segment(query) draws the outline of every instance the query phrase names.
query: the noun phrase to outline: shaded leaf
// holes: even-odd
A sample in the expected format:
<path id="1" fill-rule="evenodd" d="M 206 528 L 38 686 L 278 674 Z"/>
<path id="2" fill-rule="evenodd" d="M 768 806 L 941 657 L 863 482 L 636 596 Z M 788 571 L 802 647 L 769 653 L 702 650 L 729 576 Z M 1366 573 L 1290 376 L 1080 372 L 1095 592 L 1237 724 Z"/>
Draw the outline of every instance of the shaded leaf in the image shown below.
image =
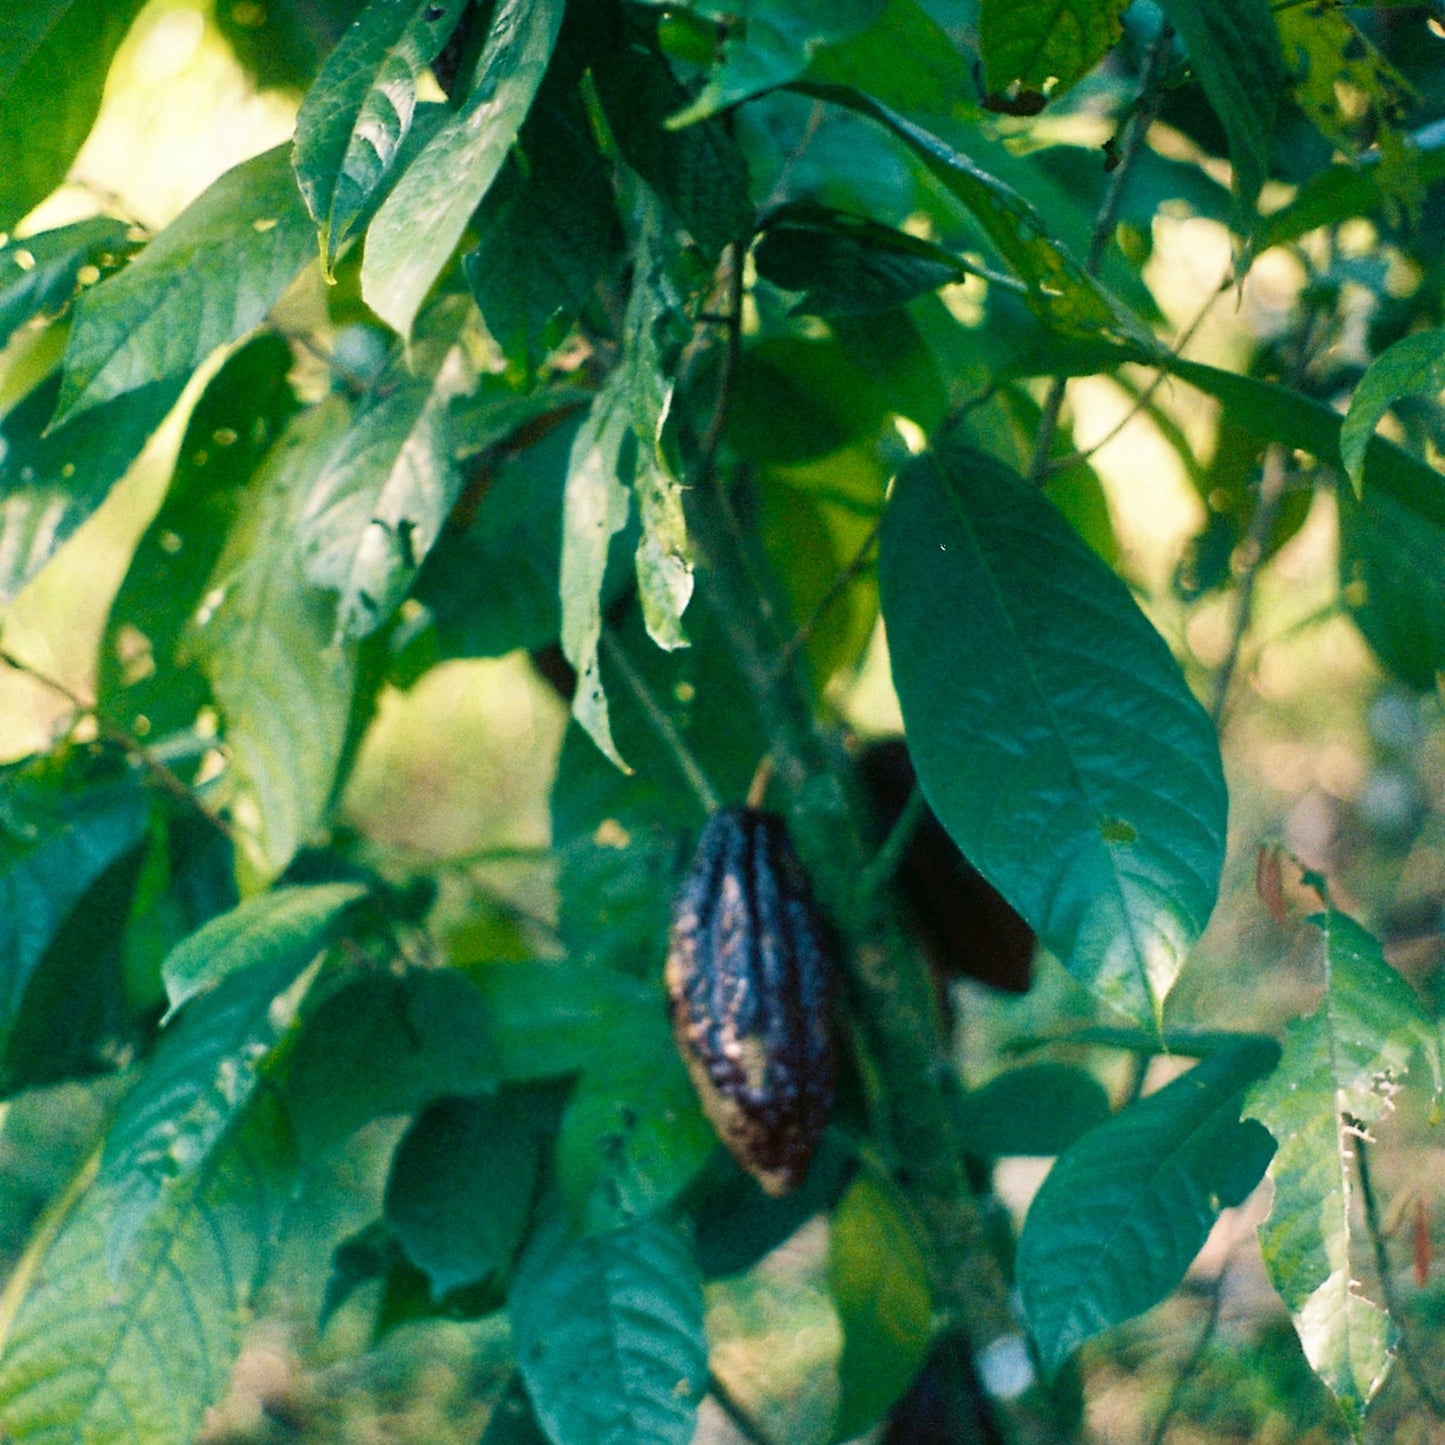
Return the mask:
<path id="1" fill-rule="evenodd" d="M 1362 488 L 1366 449 L 1382 417 L 1402 397 L 1419 393 L 1437 394 L 1445 390 L 1445 331 L 1435 330 L 1412 334 L 1395 343 L 1372 361 L 1357 385 L 1340 432 L 1339 448 L 1341 461 L 1358 494 Z"/>
<path id="2" fill-rule="evenodd" d="M 1084 545 L 1054 509 L 1004 466 L 983 454 L 951 449 L 920 457 L 900 474 L 887 512 L 880 547 L 880 585 L 895 682 L 905 720 L 909 749 L 929 804 L 972 864 L 1002 893 L 1076 976 L 1107 1002 L 1145 1027 L 1157 1022 L 1164 997 L 1215 902 L 1225 843 L 1226 794 L 1214 729 L 1183 681 L 1169 650 L 1118 578 Z"/>
<path id="3" fill-rule="evenodd" d="M 932 1334 L 932 1301 L 926 1259 L 913 1226 L 893 1185 L 865 1172 L 850 1185 L 832 1214 L 829 1238 L 829 1287 L 843 1330 L 844 1342 L 839 1367 L 841 1396 L 831 1435 L 834 1440 L 851 1440 L 875 1424 L 905 1392 L 928 1355 Z"/>
<path id="4" fill-rule="evenodd" d="M 942 27 L 917 0 L 889 0 L 878 20 L 861 33 L 815 52 L 806 74 L 811 80 L 859 87 L 885 105 L 908 112 L 951 113 L 968 90 L 970 75 L 963 55 Z"/>
<path id="5" fill-rule="evenodd" d="M 211 579 L 205 601 L 182 645 L 184 659 L 193 658 L 204 672 L 223 718 L 232 816 L 247 864 L 264 880 L 277 875 L 323 818 L 345 742 L 355 662 L 348 646 L 335 640 L 335 613 L 326 596 L 306 583 L 294 542 L 302 505 L 347 420 L 345 407 L 334 399 L 299 415 L 275 445 L 251 482 Z"/>
<path id="6" fill-rule="evenodd" d="M 1259 1230 L 1266 1269 L 1294 1319 L 1306 1357 L 1356 1427 L 1389 1368 L 1389 1317 L 1361 1294 L 1357 1280 L 1369 1273 L 1370 1241 L 1356 1236 L 1351 1217 L 1353 1139 L 1387 1115 L 1414 1053 L 1424 1046 L 1439 1079 L 1434 1028 L 1410 986 L 1386 963 L 1379 942 L 1349 917 L 1332 910 L 1313 919 L 1323 934 L 1325 989 L 1320 1009 L 1287 1028 L 1279 1069 L 1250 1089 L 1244 1112 L 1262 1122 L 1279 1143 L 1269 1173 L 1275 1189 L 1272 1210 Z"/>
<path id="7" fill-rule="evenodd" d="M 427 292 L 446 266 L 472 214 L 485 195 L 517 137 L 545 71 L 562 20 L 562 0 L 500 0 L 471 88 L 459 111 L 431 139 L 401 177 L 369 227 L 361 273 L 362 293 L 368 304 L 403 336 L 408 336 Z"/>
<path id="8" fill-rule="evenodd" d="M 90 267 L 96 274 L 115 265 L 130 248 L 130 229 L 124 222 L 98 217 L 0 245 L 0 346 L 4 346 L 18 327 L 36 317 L 52 317 L 70 302 L 81 283 L 81 273 Z"/>
<path id="9" fill-rule="evenodd" d="M 990 93 L 1000 94 L 1017 82 L 1025 90 L 1057 96 L 1087 74 L 1121 37 L 1120 16 L 1129 0 L 1019 0 L 983 0 L 979 13 L 979 49 Z M 1047 89 L 1050 81 L 1057 82 L 1052 90 Z"/>
<path id="10" fill-rule="evenodd" d="M 121 272 L 87 291 L 80 302 L 65 356 L 65 374 L 54 422 L 74 417 L 113 398 L 166 378 L 190 374 L 216 349 L 244 335 L 259 324 L 311 255 L 311 223 L 296 188 L 286 147 L 277 147 L 237 166 L 219 178 Z"/>
<path id="11" fill-rule="evenodd" d="M 1280 1055 L 1269 1043 L 1241 1045 L 1209 1056 L 1178 1079 L 1089 1132 L 1059 1158 L 1033 1201 L 1018 1244 L 1017 1271 L 1024 1309 L 1045 1370 L 1052 1376 L 1084 1340 L 1157 1304 L 1179 1283 L 1223 1208 L 1241 1204 L 1258 1183 L 1273 1152 L 1273 1142 L 1255 1120 L 1239 1118 L 1245 1088 L 1273 1068 Z"/>
<path id="12" fill-rule="evenodd" d="M 141 7 L 141 0 L 41 0 L 6 8 L 0 19 L 0 136 L 5 137 L 5 164 L 0 169 L 0 231 L 8 230 L 61 184 L 96 119 L 112 58 Z"/>
<path id="13" fill-rule="evenodd" d="M 538 1420 L 553 1445 L 688 1445 L 692 1438 L 697 1406 L 706 1386 L 708 1368 L 700 1282 L 689 1249 L 672 1227 L 651 1221 L 573 1241 L 556 1221 L 547 1221 L 535 1233 L 513 1281 L 509 1304 L 518 1363 Z"/>
<path id="14" fill-rule="evenodd" d="M 1111 1116 L 1109 1097 L 1094 1075 L 1076 1066 L 1048 1062 L 1007 1069 L 983 1086 L 952 1101 L 956 1136 L 962 1149 L 985 1158 L 1009 1156 L 1052 1156 L 1062 1153 L 1091 1130 L 1106 1122 Z"/>
<path id="15" fill-rule="evenodd" d="M 465 7 L 465 0 L 379 0 L 368 6 L 332 52 L 305 97 L 297 117 L 293 162 L 300 190 L 319 229 L 323 261 L 329 270 L 340 248 L 390 176 L 417 109 L 417 87 L 425 71 L 444 46 Z"/>
<path id="16" fill-rule="evenodd" d="M 238 349 L 218 371 L 192 409 L 164 502 L 141 538 L 110 610 L 100 648 L 97 683 L 98 707 L 105 716 L 154 740 L 190 726 L 209 697 L 204 678 L 194 665 L 185 666 L 177 654 L 186 627 L 202 601 L 207 583 L 241 505 L 245 486 L 298 404 L 287 379 L 292 363 L 290 348 L 279 336 L 265 333 Z"/>

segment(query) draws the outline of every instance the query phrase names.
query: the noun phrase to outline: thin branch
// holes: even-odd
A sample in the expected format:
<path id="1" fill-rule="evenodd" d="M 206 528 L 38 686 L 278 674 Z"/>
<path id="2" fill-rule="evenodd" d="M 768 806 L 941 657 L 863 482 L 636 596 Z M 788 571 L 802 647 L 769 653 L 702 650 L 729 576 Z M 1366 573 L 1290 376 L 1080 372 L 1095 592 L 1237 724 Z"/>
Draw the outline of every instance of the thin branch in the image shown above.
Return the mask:
<path id="1" fill-rule="evenodd" d="M 1147 51 L 1140 77 L 1138 99 L 1125 125 L 1124 134 L 1102 203 L 1095 218 L 1083 270 L 1088 276 L 1096 275 L 1113 233 L 1126 182 L 1160 105 L 1159 87 L 1166 71 L 1174 36 L 1172 26 L 1163 22 Z M 1029 478 L 1036 485 L 1042 485 L 1058 428 L 1068 380 L 1059 375 L 1052 380 L 1043 406 Z"/>
<path id="2" fill-rule="evenodd" d="M 1393 1283 L 1378 1203 L 1369 1162 L 1369 1147 L 1362 1133 L 1355 1141 L 1356 1162 L 1366 1230 L 1372 1245 L 1381 1293 L 1386 1309 L 1398 1332 L 1396 1351 L 1409 1378 L 1432 1416 L 1445 1421 L 1445 1400 L 1425 1374 L 1415 1349 L 1413 1339 L 1406 1331 L 1400 1302 Z"/>
<path id="3" fill-rule="evenodd" d="M 752 1445 L 774 1445 L 768 1435 L 735 1398 L 715 1372 L 709 1371 L 708 1391 L 735 1429 Z"/>
<path id="4" fill-rule="evenodd" d="M 1168 1428 L 1179 1411 L 1187 1385 L 1199 1369 L 1218 1326 L 1222 1309 L 1225 1279 L 1230 1265 L 1228 1256 L 1209 1284 L 1207 1315 L 1195 1344 L 1188 1357 L 1182 1364 L 1173 1384 L 1170 1395 L 1150 1437 L 1149 1445 L 1163 1445 Z"/>
<path id="5" fill-rule="evenodd" d="M 718 449 L 727 423 L 741 350 L 745 252 L 742 242 L 732 241 L 726 251 L 726 308 L 720 319 L 725 331 L 725 341 L 713 410 L 700 447 L 695 472 L 694 485 L 706 485 L 714 474 Z"/>
<path id="6" fill-rule="evenodd" d="M 692 751 L 631 660 L 626 651 L 613 633 L 605 628 L 600 639 L 601 652 L 618 673 L 668 750 L 680 772 L 705 812 L 709 814 L 720 808 L 720 797 L 701 767 Z"/>
<path id="7" fill-rule="evenodd" d="M 779 671 L 789 667 L 798 651 L 806 644 L 829 609 L 840 599 L 852 582 L 871 565 L 870 555 L 877 542 L 882 523 L 881 515 L 874 524 L 852 560 L 838 575 L 815 606 L 810 615 L 793 636 L 780 650 L 776 664 Z"/>

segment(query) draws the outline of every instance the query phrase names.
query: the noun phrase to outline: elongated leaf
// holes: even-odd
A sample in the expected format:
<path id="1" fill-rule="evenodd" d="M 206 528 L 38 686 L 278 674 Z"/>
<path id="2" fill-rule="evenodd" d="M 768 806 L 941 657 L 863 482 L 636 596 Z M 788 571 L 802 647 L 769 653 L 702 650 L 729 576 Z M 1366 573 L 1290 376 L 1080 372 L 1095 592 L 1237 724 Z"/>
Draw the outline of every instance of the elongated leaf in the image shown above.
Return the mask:
<path id="1" fill-rule="evenodd" d="M 1274 1045 L 1250 1044 L 1214 1054 L 1163 1089 L 1135 1103 L 1082 1138 L 1058 1159 L 1032 1204 L 1019 1243 L 1017 1270 L 1026 1316 L 1046 1371 L 1053 1374 L 1084 1340 L 1157 1304 L 1179 1283 L 1223 1208 L 1240 1204 L 1258 1184 L 1273 1151 L 1273 1142 L 1256 1121 L 1239 1119 L 1245 1088 L 1270 1070 L 1280 1057 Z"/>
<path id="2" fill-rule="evenodd" d="M 0 247 L 0 346 L 4 345 L 19 326 L 35 317 L 54 315 L 70 302 L 87 268 L 92 268 L 87 280 L 112 267 L 130 249 L 129 228 L 124 222 L 98 217 L 18 240 Z"/>
<path id="3" fill-rule="evenodd" d="M 1167 647 L 1117 577 L 1081 542 L 1054 508 L 1000 463 L 981 454 L 952 449 L 921 457 L 900 475 L 886 515 L 880 550 L 880 588 L 893 668 L 912 758 L 930 805 L 968 858 L 1014 906 L 1073 973 L 1115 1008 L 1149 1028 L 1215 901 L 1225 844 L 1226 795 L 1214 729 L 1182 679 Z"/>
<path id="4" fill-rule="evenodd" d="M 1004 260 L 1028 286 L 1028 305 L 1050 326 L 1063 334 L 1093 339 L 1103 335 L 1135 344 L 1150 353 L 1159 349 L 1147 329 L 1124 304 L 1108 293 L 1051 235 L 1047 223 L 1022 196 L 936 136 L 852 86 L 798 82 L 794 88 L 870 118 L 885 127 L 914 151 L 927 168 L 967 207 Z"/>
<path id="5" fill-rule="evenodd" d="M 226 172 L 123 271 L 94 287 L 83 296 L 66 352 L 65 371 L 55 422 L 74 417 L 106 401 L 161 380 L 189 374 L 219 347 L 243 336 L 261 322 L 311 254 L 311 223 L 296 188 L 286 147 L 277 147 Z"/>
<path id="6" fill-rule="evenodd" d="M 1255 205 L 1269 169 L 1269 151 L 1279 97 L 1286 81 L 1277 27 L 1268 0 L 1159 0 L 1161 9 L 1183 39 L 1196 75 L 1227 136 L 1232 167 L 1236 229 L 1248 238 L 1256 224 Z"/>
<path id="7" fill-rule="evenodd" d="M 1393 344 L 1370 364 L 1357 386 L 1341 429 L 1339 447 L 1341 459 L 1358 495 L 1362 488 L 1366 449 L 1381 419 L 1400 397 L 1420 393 L 1437 394 L 1445 389 L 1445 331 L 1436 330 L 1412 334 Z"/>
<path id="8" fill-rule="evenodd" d="M 180 379 L 156 382 L 98 408 L 76 422 L 44 435 L 60 389 L 61 378 L 57 372 L 39 385 L 7 414 L 0 426 L 0 605 L 8 604 L 98 506 L 132 464 L 179 397 L 184 382 Z"/>
<path id="9" fill-rule="evenodd" d="M 829 1285 L 845 1336 L 839 1367 L 841 1393 L 832 1439 L 848 1440 L 862 1434 L 882 1417 L 903 1394 L 927 1357 L 932 1335 L 932 1305 L 927 1263 L 915 1232 L 894 1189 L 866 1172 L 853 1182 L 833 1213 L 829 1238 Z"/>
<path id="10" fill-rule="evenodd" d="M 872 26 L 884 9 L 884 0 L 844 0 L 821 4 L 818 0 L 750 0 L 741 6 L 710 0 L 692 0 L 687 9 L 726 28 L 718 64 L 694 101 L 668 122 L 674 129 L 686 126 L 802 75 L 814 53 L 833 42 L 844 41 Z"/>
<path id="11" fill-rule="evenodd" d="M 107 1268 L 106 1247 L 114 1196 L 104 1184 L 91 1185 L 30 1272 L 23 1268 L 12 1277 L 7 1305 L 19 1304 L 0 1350 L 0 1419 L 10 1437 L 39 1445 L 192 1445 L 207 1409 L 225 1390 L 241 1341 L 243 1313 L 262 1274 L 267 1248 L 279 1225 L 294 1165 L 284 1129 L 271 1111 L 262 1109 L 245 1129 L 212 1155 L 166 1200 L 123 1275 L 115 1280 Z"/>
<path id="12" fill-rule="evenodd" d="M 193 657 L 204 672 L 223 717 L 229 764 L 231 806 L 250 867 L 264 880 L 277 875 L 324 815 L 345 740 L 355 664 L 349 644 L 336 642 L 334 612 L 326 597 L 306 583 L 294 543 L 301 506 L 346 421 L 345 407 L 333 400 L 300 415 L 277 443 L 249 487 L 238 520 L 217 563 L 205 601 L 183 646 L 183 657 Z"/>
<path id="13" fill-rule="evenodd" d="M 1270 1277 L 1293 1316 L 1307 1359 L 1355 1425 L 1389 1369 L 1389 1317 L 1361 1294 L 1357 1280 L 1368 1271 L 1369 1241 L 1355 1236 L 1351 1220 L 1353 1138 L 1386 1115 L 1415 1051 L 1425 1045 L 1438 1072 L 1432 1026 L 1413 991 L 1385 961 L 1378 941 L 1347 916 L 1332 910 L 1314 919 L 1324 937 L 1325 993 L 1319 1010 L 1287 1028 L 1280 1068 L 1249 1091 L 1244 1112 L 1265 1124 L 1280 1146 L 1268 1171 L 1275 1187 L 1273 1207 L 1259 1234 Z"/>
<path id="14" fill-rule="evenodd" d="M 1111 1112 L 1107 1092 L 1092 1074 L 1075 1066 L 1048 1062 L 1007 1069 L 985 1085 L 955 1100 L 955 1133 L 962 1148 L 983 1158 L 1006 1156 L 1053 1156 L 1063 1152 L 1089 1131 L 1109 1120 Z"/>
<path id="15" fill-rule="evenodd" d="M 707 1349 L 703 1331 L 701 1286 L 689 1248 L 672 1228 L 654 1221 L 573 1241 L 554 1220 L 540 1227 L 517 1270 L 509 1302 L 517 1358 L 536 1416 L 553 1445 L 688 1445 L 692 1438 L 697 1406 L 707 1381 Z"/>
<path id="16" fill-rule="evenodd" d="M 141 841 L 148 812 L 147 798 L 129 779 L 84 789 L 68 788 L 60 778 L 22 764 L 0 773 L 0 804 L 3 808 L 3 826 L 0 830 L 0 998 L 0 1040 L 7 1036 L 16 1021 L 28 986 L 44 954 L 75 905 L 104 872 Z"/>
<path id="17" fill-rule="evenodd" d="M 262 334 L 236 351 L 216 374 L 192 410 L 164 503 L 141 538 L 110 611 L 100 649 L 97 687 L 100 710 L 110 719 L 155 741 L 191 725 L 209 697 L 204 677 L 194 665 L 184 666 L 177 654 L 181 637 L 202 601 L 207 583 L 240 507 L 247 482 L 298 405 L 287 379 L 293 360 L 288 344 L 275 334 Z"/>
<path id="18" fill-rule="evenodd" d="M 339 914 L 363 892 L 352 885 L 324 885 L 261 895 L 206 925 L 174 950 L 162 968 L 173 1011 L 187 1006 L 166 1029 L 139 1082 L 123 1101 L 106 1142 L 100 1176 L 113 1198 L 106 1252 L 111 1275 L 118 1279 L 166 1198 L 183 1188 L 244 1114 L 258 1086 L 261 1064 L 290 1017 L 278 1014 L 275 1003 L 330 940 Z"/>
<path id="19" fill-rule="evenodd" d="M 297 117 L 293 162 L 300 190 L 319 228 L 323 262 L 328 268 L 393 169 L 416 112 L 418 83 L 457 25 L 466 0 L 375 0 L 362 14 L 333 51 L 307 93 Z"/>
<path id="20" fill-rule="evenodd" d="M 990 93 L 1003 93 L 1016 81 L 1026 90 L 1043 94 L 1050 80 L 1058 82 L 1050 94 L 1056 97 L 1089 72 L 1121 36 L 1120 16 L 1129 0 L 1006 0 L 983 0 L 979 13 L 979 48 Z"/>
<path id="21" fill-rule="evenodd" d="M 5 160 L 0 169 L 0 231 L 8 230 L 61 183 L 95 121 L 112 58 L 141 7 L 141 0 L 41 0 L 6 8 L 0 19 L 0 136 L 4 136 Z"/>
<path id="22" fill-rule="evenodd" d="M 443 125 L 405 172 L 370 224 L 361 275 L 363 295 L 370 306 L 400 333 L 408 336 L 425 296 L 446 265 L 471 216 L 489 188 L 519 132 L 544 73 L 559 30 L 563 8 L 561 0 L 502 0 L 493 16 L 490 31 L 470 93 L 455 118 Z"/>
<path id="23" fill-rule="evenodd" d="M 396 1149 L 385 1194 L 385 1215 L 412 1264 L 426 1273 L 434 1299 L 460 1287 L 479 1282 L 508 1265 L 522 1237 L 532 1204 L 543 1154 L 537 1121 L 528 1116 L 533 1106 L 524 1091 L 514 1090 L 489 1098 L 453 1098 L 440 1100 L 420 1114 Z"/>
<path id="24" fill-rule="evenodd" d="M 434 544 L 460 490 L 463 478 L 455 460 L 449 417 L 450 402 L 472 387 L 473 374 L 457 341 L 469 306 L 459 298 L 451 298 L 421 321 L 418 336 L 403 356 L 401 346 L 311 486 L 299 518 L 298 535 L 306 577 L 314 586 L 337 593 L 336 638 L 365 638 L 389 620 L 405 595 L 417 569 Z"/>

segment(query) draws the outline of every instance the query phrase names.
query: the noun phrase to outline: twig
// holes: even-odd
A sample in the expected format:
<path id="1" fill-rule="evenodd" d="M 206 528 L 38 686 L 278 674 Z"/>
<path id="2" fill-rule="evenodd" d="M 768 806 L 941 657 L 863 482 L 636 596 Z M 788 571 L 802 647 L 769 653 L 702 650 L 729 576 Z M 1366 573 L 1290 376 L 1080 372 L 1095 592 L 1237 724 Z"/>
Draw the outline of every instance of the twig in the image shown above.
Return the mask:
<path id="1" fill-rule="evenodd" d="M 71 723 L 72 731 L 80 716 L 91 718 L 95 724 L 97 737 L 117 747 L 148 774 L 153 782 L 173 798 L 198 814 L 227 838 L 231 838 L 231 829 L 227 821 L 207 808 L 190 785 L 170 768 L 158 760 L 126 731 L 111 724 L 99 715 L 96 703 L 84 699 L 66 684 L 12 654 L 0 648 L 0 663 L 52 691 L 70 703 L 76 714 Z"/>
<path id="2" fill-rule="evenodd" d="M 769 1436 L 740 1404 L 715 1372 L 709 1371 L 708 1391 L 733 1426 L 753 1445 L 774 1445 Z"/>
<path id="3" fill-rule="evenodd" d="M 710 814 L 720 806 L 720 797 L 666 711 L 657 700 L 621 644 L 612 632 L 604 628 L 600 640 L 601 652 L 620 675 L 668 751 L 705 812 Z"/>
<path id="4" fill-rule="evenodd" d="M 705 485 L 714 475 L 717 454 L 726 425 L 740 356 L 745 253 L 742 242 L 734 241 L 727 247 L 726 308 L 721 318 L 725 331 L 725 340 L 713 410 L 701 444 L 695 470 L 694 485 Z"/>
<path id="5" fill-rule="evenodd" d="M 1361 1133 L 1355 1140 L 1355 1153 L 1366 1231 L 1371 1241 L 1381 1293 L 1386 1309 L 1398 1332 L 1396 1351 L 1408 1376 L 1430 1413 L 1438 1420 L 1445 1420 L 1445 1400 L 1426 1377 L 1414 1347 L 1413 1338 L 1407 1333 L 1399 1300 L 1393 1284 L 1378 1204 L 1369 1163 L 1369 1146 Z"/>
<path id="6" fill-rule="evenodd" d="M 1210 1343 L 1217 1329 L 1221 1314 L 1225 1279 L 1229 1266 L 1228 1256 L 1210 1283 L 1206 1318 L 1193 1348 L 1181 1366 L 1173 1384 L 1170 1395 L 1150 1437 L 1149 1445 L 1163 1445 L 1168 1428 L 1180 1407 L 1186 1387 L 1201 1365 Z"/>
<path id="7" fill-rule="evenodd" d="M 848 587 L 870 564 L 870 554 L 874 548 L 881 530 L 882 520 L 880 515 L 852 560 L 838 575 L 815 606 L 807 619 L 779 651 L 776 666 L 780 671 L 789 667 L 798 651 L 807 643 L 828 610 L 841 597 Z"/>
<path id="8" fill-rule="evenodd" d="M 1118 158 L 1093 225 L 1083 270 L 1090 277 L 1097 273 L 1113 233 L 1125 184 L 1160 104 L 1158 92 L 1169 59 L 1174 35 L 1172 27 L 1165 21 L 1151 43 L 1140 76 L 1138 99 L 1125 125 L 1123 139 L 1117 151 Z M 1060 420 L 1068 379 L 1059 375 L 1051 381 L 1041 414 L 1029 479 L 1035 485 L 1042 485 Z"/>

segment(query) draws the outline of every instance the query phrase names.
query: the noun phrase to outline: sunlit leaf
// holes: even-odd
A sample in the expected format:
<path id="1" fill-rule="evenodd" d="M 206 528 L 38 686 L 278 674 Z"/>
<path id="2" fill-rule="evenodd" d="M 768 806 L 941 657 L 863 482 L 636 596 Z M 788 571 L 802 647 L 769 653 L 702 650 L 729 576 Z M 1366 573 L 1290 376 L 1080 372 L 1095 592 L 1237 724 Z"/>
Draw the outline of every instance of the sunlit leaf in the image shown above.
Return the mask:
<path id="1" fill-rule="evenodd" d="M 1389 1369 L 1389 1317 L 1365 1297 L 1357 1281 L 1370 1272 L 1368 1239 L 1357 1236 L 1351 1217 L 1354 1140 L 1387 1115 L 1415 1051 L 1425 1046 L 1439 1078 L 1433 1027 L 1413 991 L 1386 962 L 1378 942 L 1349 917 L 1332 910 L 1314 919 L 1323 934 L 1325 992 L 1318 1011 L 1288 1026 L 1280 1068 L 1249 1091 L 1244 1112 L 1266 1125 L 1280 1146 L 1269 1169 L 1275 1192 L 1270 1216 L 1259 1231 L 1266 1268 L 1294 1318 L 1306 1357 L 1355 1425 Z"/>
<path id="2" fill-rule="evenodd" d="M 51 317 L 71 301 L 87 268 L 97 278 L 102 268 L 110 268 L 130 249 L 129 228 L 124 222 L 98 217 L 0 245 L 0 346 L 4 345 L 19 326 L 36 317 Z"/>
<path id="3" fill-rule="evenodd" d="M 442 126 L 404 173 L 369 227 L 361 275 L 363 294 L 368 304 L 403 336 L 408 336 L 427 292 L 447 264 L 474 211 L 483 198 L 516 139 L 547 66 L 561 22 L 562 0 L 503 0 L 497 8 L 470 92 L 454 117 Z"/>
<path id="4" fill-rule="evenodd" d="M 949 449 L 921 457 L 900 474 L 886 515 L 880 550 L 880 585 L 894 678 L 920 783 L 934 811 L 968 858 L 1020 913 L 1074 974 L 1114 1007 L 1147 1027 L 1157 1021 L 1162 1002 L 1215 902 L 1225 845 L 1226 794 L 1214 728 L 1185 685 L 1167 646 L 1120 581 L 1082 542 L 1052 506 L 1001 464 L 983 454 Z"/>
<path id="5" fill-rule="evenodd" d="M 1046 1370 L 1052 1375 L 1084 1340 L 1157 1304 L 1178 1285 L 1223 1208 L 1241 1204 L 1258 1183 L 1273 1152 L 1273 1142 L 1255 1120 L 1239 1118 L 1245 1088 L 1273 1068 L 1279 1052 L 1272 1044 L 1247 1044 L 1211 1055 L 1178 1079 L 1089 1132 L 1058 1159 L 1032 1204 L 1019 1243 L 1017 1268 L 1024 1309 Z"/>
<path id="6" fill-rule="evenodd" d="M 1445 390 L 1445 331 L 1435 330 L 1412 334 L 1395 343 L 1373 360 L 1358 383 L 1340 432 L 1339 452 L 1346 471 L 1358 494 L 1362 486 L 1366 449 L 1381 419 L 1400 397 L 1420 393 L 1437 394 Z"/>
<path id="7" fill-rule="evenodd" d="M 218 179 L 122 271 L 90 289 L 81 300 L 66 352 L 64 381 L 55 417 L 58 422 L 162 379 L 189 374 L 219 347 L 243 336 L 261 322 L 311 254 L 311 223 L 297 189 L 286 147 L 278 147 L 237 166 Z"/>
<path id="8" fill-rule="evenodd" d="M 1057 96 L 1090 71 L 1121 36 L 1120 16 L 1129 0 L 1031 0 L 983 0 L 979 14 L 979 48 L 990 93 L 1002 93 L 1017 81 L 1025 90 Z M 1048 92 L 1049 81 L 1058 83 Z"/>

